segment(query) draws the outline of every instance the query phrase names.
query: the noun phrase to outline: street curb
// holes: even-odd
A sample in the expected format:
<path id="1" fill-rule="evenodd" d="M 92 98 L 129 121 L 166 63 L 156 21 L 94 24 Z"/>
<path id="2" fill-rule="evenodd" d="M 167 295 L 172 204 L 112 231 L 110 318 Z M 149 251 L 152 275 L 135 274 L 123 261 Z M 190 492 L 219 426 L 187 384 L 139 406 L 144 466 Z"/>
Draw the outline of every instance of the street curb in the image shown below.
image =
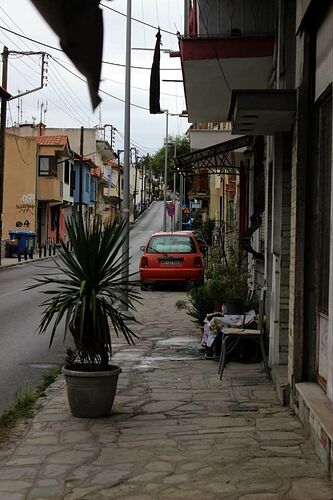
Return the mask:
<path id="1" fill-rule="evenodd" d="M 14 262 L 7 265 L 0 265 L 0 272 L 6 270 L 12 269 L 18 267 L 16 266 L 26 265 L 32 263 L 36 263 L 38 262 L 48 260 L 57 257 L 57 255 L 53 256 L 51 256 L 41 257 L 37 259 L 21 260 L 21 262 Z M 149 207 L 140 214 L 134 221 L 130 222 L 130 229 L 135 225 L 137 221 L 141 219 L 150 209 L 150 208 L 156 201 L 154 200 L 149 206 Z"/>
<path id="2" fill-rule="evenodd" d="M 30 259 L 26 261 L 24 260 L 20 262 L 11 263 L 7 265 L 0 265 L 0 272 L 3 271 L 15 268 L 22 265 L 25 265 L 33 263 L 39 263 L 37 262 L 48 260 L 57 257 L 56 254 L 55 256 L 51 256 L 43 257 L 36 259 Z"/>
<path id="3" fill-rule="evenodd" d="M 142 212 L 134 221 L 130 222 L 130 226 L 136 225 L 135 224 L 136 222 L 141 219 L 146 212 L 149 211 L 151 206 L 155 203 L 156 203 L 156 200 L 154 200 L 149 206 L 149 207 Z"/>

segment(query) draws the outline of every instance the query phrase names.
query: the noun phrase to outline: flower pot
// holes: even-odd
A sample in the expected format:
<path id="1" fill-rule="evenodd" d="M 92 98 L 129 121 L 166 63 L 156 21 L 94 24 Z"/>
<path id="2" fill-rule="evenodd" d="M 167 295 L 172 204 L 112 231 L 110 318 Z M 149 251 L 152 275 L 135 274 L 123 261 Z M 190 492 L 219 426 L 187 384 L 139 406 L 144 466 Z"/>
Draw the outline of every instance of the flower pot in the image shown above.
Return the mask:
<path id="1" fill-rule="evenodd" d="M 62 371 L 65 377 L 67 389 L 68 400 L 71 412 L 73 416 L 83 418 L 93 418 L 104 417 L 110 415 L 116 391 L 119 374 L 122 372 L 121 368 L 110 364 L 109 370 L 106 371 L 94 372 L 70 370 L 64 367 Z"/>

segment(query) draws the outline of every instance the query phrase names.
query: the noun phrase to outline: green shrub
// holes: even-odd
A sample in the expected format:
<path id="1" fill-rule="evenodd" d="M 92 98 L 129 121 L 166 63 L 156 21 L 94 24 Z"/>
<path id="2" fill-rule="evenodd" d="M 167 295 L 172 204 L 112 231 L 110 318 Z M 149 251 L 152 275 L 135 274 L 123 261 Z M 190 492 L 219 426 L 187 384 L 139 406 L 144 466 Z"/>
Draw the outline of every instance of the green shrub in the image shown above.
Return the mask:
<path id="1" fill-rule="evenodd" d="M 215 221 L 212 219 L 208 219 L 202 223 L 202 229 L 201 229 L 205 240 L 208 245 L 212 245 L 213 233 L 213 232 L 215 225 Z"/>

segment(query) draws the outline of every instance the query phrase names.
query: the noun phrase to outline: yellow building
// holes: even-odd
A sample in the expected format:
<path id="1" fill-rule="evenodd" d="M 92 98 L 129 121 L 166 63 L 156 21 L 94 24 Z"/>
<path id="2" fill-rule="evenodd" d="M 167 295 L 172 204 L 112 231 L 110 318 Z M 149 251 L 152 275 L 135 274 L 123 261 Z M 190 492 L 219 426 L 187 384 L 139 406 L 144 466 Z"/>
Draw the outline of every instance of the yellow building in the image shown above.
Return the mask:
<path id="1" fill-rule="evenodd" d="M 9 231 L 14 230 L 25 230 L 36 231 L 36 165 L 37 145 L 35 139 L 28 137 L 21 137 L 14 134 L 6 133 L 5 144 L 4 179 L 3 202 L 3 240 L 9 239 Z"/>

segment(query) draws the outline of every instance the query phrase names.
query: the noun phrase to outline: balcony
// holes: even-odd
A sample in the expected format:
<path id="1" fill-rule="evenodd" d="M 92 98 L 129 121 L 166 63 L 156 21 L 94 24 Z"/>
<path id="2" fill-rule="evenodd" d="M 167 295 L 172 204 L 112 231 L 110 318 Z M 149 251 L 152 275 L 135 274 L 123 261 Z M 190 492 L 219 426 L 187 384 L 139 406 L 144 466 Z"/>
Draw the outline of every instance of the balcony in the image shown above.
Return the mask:
<path id="1" fill-rule="evenodd" d="M 227 120 L 231 97 L 232 89 L 269 89 L 273 70 L 274 34 L 274 2 L 267 0 L 235 0 L 231 2 L 227 0 L 196 0 L 196 11 L 189 14 L 189 28 L 185 25 L 185 34 L 180 40 L 180 53 L 182 65 L 184 85 L 189 122 L 218 122 Z"/>
<path id="2" fill-rule="evenodd" d="M 38 192 L 38 200 L 41 201 L 58 202 L 62 202 L 62 184 L 60 180 L 56 178 L 52 177 L 39 177 Z"/>

